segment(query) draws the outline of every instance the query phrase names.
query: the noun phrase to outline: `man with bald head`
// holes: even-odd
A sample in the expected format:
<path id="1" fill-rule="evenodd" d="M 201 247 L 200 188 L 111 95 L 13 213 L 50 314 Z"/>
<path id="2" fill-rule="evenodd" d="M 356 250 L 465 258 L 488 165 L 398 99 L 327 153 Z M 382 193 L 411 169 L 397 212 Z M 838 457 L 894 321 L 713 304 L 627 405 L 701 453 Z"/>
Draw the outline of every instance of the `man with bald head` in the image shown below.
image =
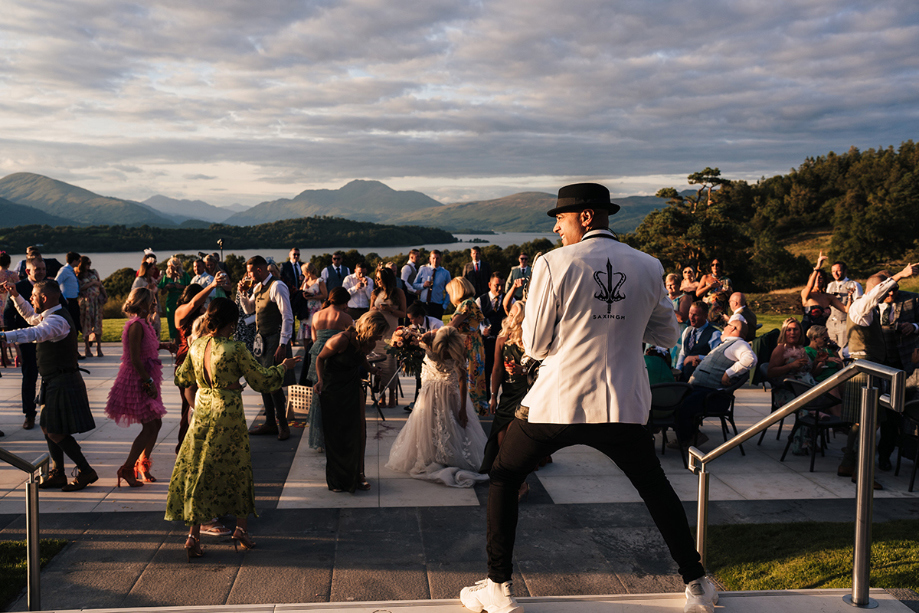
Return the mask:
<path id="1" fill-rule="evenodd" d="M 729 299 L 729 306 L 733 312 L 731 317 L 724 315 L 725 320 L 729 322 L 733 317 L 733 315 L 740 315 L 745 323 L 743 339 L 747 342 L 752 342 L 756 335 L 757 323 L 757 319 L 755 314 L 748 306 L 745 294 L 738 292 L 734 292 Z"/>
<path id="2" fill-rule="evenodd" d="M 650 411 L 651 394 L 647 371 L 644 365 L 642 342 L 670 348 L 677 340 L 680 331 L 663 280 L 663 267 L 657 259 L 619 242 L 609 228 L 609 214 L 619 210 L 605 187 L 587 182 L 560 188 L 556 207 L 548 212 L 564 245 L 545 254 L 535 262 L 529 286 L 526 316 L 521 327 L 525 354 L 541 362 L 538 378 L 520 405 L 528 409 L 528 420 L 516 419 L 509 426 L 491 469 L 487 511 L 487 578 L 461 591 L 460 600 L 469 610 L 493 613 L 523 613 L 511 592 L 512 561 L 518 514 L 518 494 L 521 484 L 543 458 L 571 445 L 586 444 L 604 453 L 625 473 L 644 501 L 664 539 L 686 585 L 686 613 L 712 613 L 718 595 L 706 575 L 692 538 L 683 507 L 662 469 L 654 449 L 654 438 L 644 427 Z"/>
<path id="3" fill-rule="evenodd" d="M 912 350 L 919 345 L 919 295 L 899 290 L 898 282 L 919 272 L 919 265 L 910 264 L 894 276 L 889 276 L 886 271 L 874 275 L 867 280 L 864 295 L 854 300 L 849 308 L 847 330 L 849 357 L 867 360 L 903 370 L 909 375 L 918 366 L 911 361 Z M 858 375 L 844 385 L 842 419 L 856 424 L 851 431 L 843 460 L 838 469 L 838 476 L 854 476 L 857 424 L 860 418 L 860 390 L 867 382 L 867 375 Z M 900 416 L 885 408 L 878 416 L 881 435 L 878 445 L 878 467 L 886 472 L 891 469 L 890 456 L 895 446 Z"/>

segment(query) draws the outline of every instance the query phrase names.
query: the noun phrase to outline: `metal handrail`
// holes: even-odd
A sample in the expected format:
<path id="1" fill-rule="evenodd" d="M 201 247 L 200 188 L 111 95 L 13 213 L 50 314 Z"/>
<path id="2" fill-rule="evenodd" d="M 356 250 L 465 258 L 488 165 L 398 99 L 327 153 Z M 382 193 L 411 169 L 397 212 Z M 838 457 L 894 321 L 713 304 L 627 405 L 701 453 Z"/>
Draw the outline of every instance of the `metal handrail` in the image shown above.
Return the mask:
<path id="1" fill-rule="evenodd" d="M 878 604 L 868 596 L 870 565 L 870 548 L 873 499 L 876 412 L 878 404 L 902 413 L 905 402 L 905 375 L 903 371 L 865 360 L 857 360 L 841 370 L 708 453 L 704 453 L 695 447 L 690 447 L 688 453 L 688 469 L 699 476 L 697 524 L 697 548 L 705 565 L 708 512 L 709 476 L 707 465 L 766 429 L 774 423 L 791 415 L 825 393 L 860 374 L 868 374 L 868 384 L 862 390 L 860 421 L 859 456 L 857 476 L 857 502 L 852 593 L 844 598 L 850 605 L 872 609 Z M 875 377 L 890 380 L 890 394 L 881 398 L 874 382 Z"/>
<path id="2" fill-rule="evenodd" d="M 29 477 L 26 487 L 26 531 L 27 553 L 27 603 L 30 611 L 36 611 L 41 609 L 40 600 L 40 564 L 39 541 L 39 509 L 38 504 L 39 482 L 36 477 L 36 472 L 46 476 L 50 457 L 47 453 L 43 454 L 32 463 L 0 447 L 0 460 L 9 464 L 18 469 L 28 473 Z"/>

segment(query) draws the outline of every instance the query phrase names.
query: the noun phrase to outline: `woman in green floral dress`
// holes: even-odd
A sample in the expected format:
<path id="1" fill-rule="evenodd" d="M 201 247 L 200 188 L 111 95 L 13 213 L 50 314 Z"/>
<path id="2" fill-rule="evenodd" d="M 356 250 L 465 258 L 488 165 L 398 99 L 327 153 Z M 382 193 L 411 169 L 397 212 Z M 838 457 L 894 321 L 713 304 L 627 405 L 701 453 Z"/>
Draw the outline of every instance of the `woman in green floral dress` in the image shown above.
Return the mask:
<path id="1" fill-rule="evenodd" d="M 475 301 L 475 290 L 471 283 L 463 277 L 456 277 L 447 284 L 446 289 L 451 301 L 456 308 L 455 314 L 448 325 L 457 328 L 464 336 L 468 359 L 467 367 L 468 393 L 479 416 L 487 415 L 489 410 L 489 400 L 486 389 L 485 356 L 484 343 L 480 330 L 480 326 L 485 318 L 480 308 Z"/>
<path id="2" fill-rule="evenodd" d="M 185 360 L 175 375 L 175 385 L 185 388 L 197 386 L 197 395 L 188 399 L 194 408 L 194 415 L 189 430 L 182 443 L 170 482 L 165 519 L 172 521 L 183 521 L 191 528 L 185 546 L 189 559 L 202 556 L 199 525 L 219 516 L 232 515 L 237 516 L 237 527 L 231 538 L 248 549 L 254 546 L 247 530 L 247 516 L 255 513 L 254 484 L 246 420 L 243 408 L 239 379 L 243 377 L 256 392 L 269 393 L 282 386 L 285 370 L 291 370 L 300 358 L 287 358 L 283 363 L 266 369 L 261 367 L 243 343 L 230 340 L 238 322 L 238 308 L 227 298 L 215 298 L 208 308 L 204 321 L 206 335 L 194 341 Z"/>

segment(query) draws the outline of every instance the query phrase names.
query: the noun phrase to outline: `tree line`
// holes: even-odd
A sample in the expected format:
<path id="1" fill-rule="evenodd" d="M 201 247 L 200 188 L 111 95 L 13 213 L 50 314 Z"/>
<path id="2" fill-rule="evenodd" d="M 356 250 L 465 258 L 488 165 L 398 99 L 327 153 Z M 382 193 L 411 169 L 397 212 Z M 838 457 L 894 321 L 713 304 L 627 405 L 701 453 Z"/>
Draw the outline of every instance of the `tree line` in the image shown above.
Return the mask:
<path id="1" fill-rule="evenodd" d="M 622 236 L 623 241 L 660 259 L 668 271 L 677 271 L 689 264 L 706 271 L 712 258 L 721 258 L 735 286 L 750 291 L 764 291 L 804 284 L 813 263 L 802 256 L 795 256 L 784 247 L 802 233 L 824 229 L 832 232 L 829 260 L 846 260 L 853 276 L 867 276 L 894 262 L 919 259 L 917 236 L 919 221 L 919 148 L 910 140 L 895 148 L 858 150 L 806 159 L 802 165 L 786 174 L 762 179 L 754 184 L 722 178 L 719 168 L 706 168 L 687 177 L 690 185 L 698 186 L 696 192 L 679 194 L 673 187 L 661 189 L 656 196 L 668 199 L 667 206 L 649 214 L 635 232 Z"/>
<path id="2" fill-rule="evenodd" d="M 245 249 L 262 248 L 285 248 L 291 245 L 307 245 L 321 248 L 339 245 L 358 244 L 374 247 L 394 246 L 421 243 L 449 243 L 457 241 L 451 233 L 435 228 L 412 226 L 383 225 L 327 216 L 283 220 L 254 226 L 235 226 L 215 223 L 207 228 L 191 228 L 168 229 L 147 226 L 131 227 L 126 226 L 54 227 L 43 225 L 20 226 L 0 232 L 0 247 L 10 252 L 24 252 L 27 246 L 41 243 L 43 252 L 104 252 L 135 251 L 139 244 L 156 244 L 159 249 L 173 251 L 185 249 L 202 244 L 214 244 L 221 238 L 227 248 Z"/>

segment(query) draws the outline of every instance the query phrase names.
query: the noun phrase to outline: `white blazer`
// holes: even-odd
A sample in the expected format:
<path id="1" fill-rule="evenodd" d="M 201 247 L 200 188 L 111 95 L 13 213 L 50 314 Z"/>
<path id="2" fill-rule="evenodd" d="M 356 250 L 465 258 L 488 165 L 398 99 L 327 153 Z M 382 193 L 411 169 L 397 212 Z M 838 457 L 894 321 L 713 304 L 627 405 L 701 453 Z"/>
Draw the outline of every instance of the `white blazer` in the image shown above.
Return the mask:
<path id="1" fill-rule="evenodd" d="M 673 346 L 679 338 L 679 327 L 663 281 L 663 268 L 659 260 L 614 240 L 610 231 L 594 230 L 586 234 L 579 243 L 554 250 L 539 258 L 534 265 L 522 327 L 524 347 L 528 355 L 543 361 L 536 382 L 521 403 L 529 409 L 529 421 L 535 423 L 569 424 L 582 423 L 646 423 L 650 406 L 650 386 L 643 358 L 642 342 L 665 347 Z"/>

